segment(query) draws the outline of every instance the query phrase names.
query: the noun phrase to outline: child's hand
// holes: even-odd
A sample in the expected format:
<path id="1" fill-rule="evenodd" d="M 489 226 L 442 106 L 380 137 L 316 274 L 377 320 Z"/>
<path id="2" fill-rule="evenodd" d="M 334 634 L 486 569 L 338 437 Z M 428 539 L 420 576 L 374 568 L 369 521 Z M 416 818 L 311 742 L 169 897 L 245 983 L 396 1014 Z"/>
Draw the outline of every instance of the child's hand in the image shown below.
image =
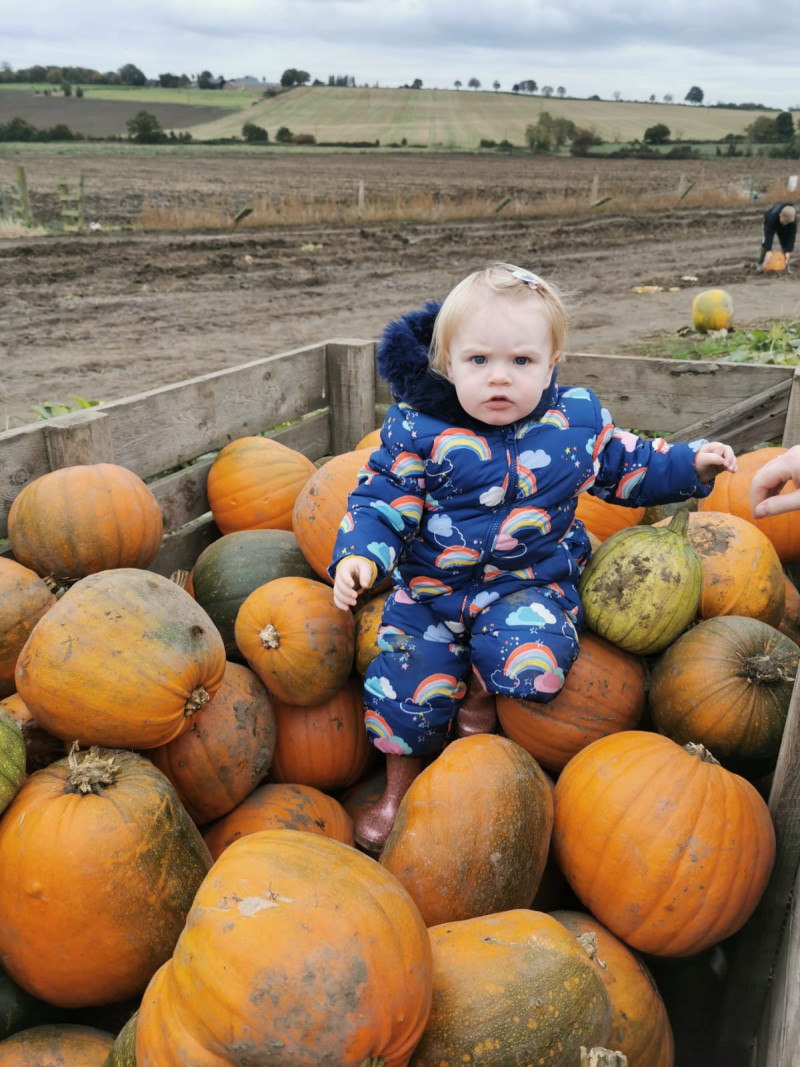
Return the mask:
<path id="1" fill-rule="evenodd" d="M 373 584 L 377 575 L 377 568 L 374 562 L 363 557 L 357 556 L 349 556 L 341 560 L 336 569 L 333 589 L 335 605 L 343 611 L 356 606 L 359 592 L 370 588 Z"/>
<path id="2" fill-rule="evenodd" d="M 729 446 L 719 442 L 710 442 L 701 446 L 696 453 L 695 462 L 695 467 L 698 478 L 703 484 L 708 484 L 722 469 L 734 473 L 737 469 L 737 462 L 733 451 Z"/>

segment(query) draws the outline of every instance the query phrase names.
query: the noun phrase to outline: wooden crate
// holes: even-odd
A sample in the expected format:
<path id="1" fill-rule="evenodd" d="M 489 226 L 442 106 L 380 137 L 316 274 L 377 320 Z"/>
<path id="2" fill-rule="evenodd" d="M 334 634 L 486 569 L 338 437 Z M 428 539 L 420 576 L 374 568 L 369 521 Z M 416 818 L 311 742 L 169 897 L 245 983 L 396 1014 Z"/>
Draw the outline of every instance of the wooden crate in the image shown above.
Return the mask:
<path id="1" fill-rule="evenodd" d="M 220 535 L 209 511 L 204 482 L 215 454 L 227 443 L 241 436 L 266 433 L 315 460 L 350 449 L 380 423 L 382 409 L 392 401 L 385 383 L 375 377 L 373 340 L 332 339 L 28 426 L 0 433 L 0 553 L 11 553 L 6 539 L 8 510 L 16 494 L 29 482 L 50 470 L 81 463 L 115 462 L 138 473 L 152 488 L 164 515 L 164 544 L 151 569 L 167 576 L 180 567 L 190 569 L 202 549 Z M 800 890 L 800 688 L 796 684 L 769 800 L 778 844 L 775 871 L 756 913 L 740 933 L 726 943 L 730 967 L 719 1025 L 716 1067 L 786 1067 L 797 1062 L 800 1040 L 800 924 L 794 904 Z M 559 372 L 561 383 L 588 386 L 602 399 L 618 425 L 675 440 L 723 439 L 739 453 L 767 441 L 800 444 L 800 371 L 787 367 L 645 359 L 607 355 L 569 354 Z"/>

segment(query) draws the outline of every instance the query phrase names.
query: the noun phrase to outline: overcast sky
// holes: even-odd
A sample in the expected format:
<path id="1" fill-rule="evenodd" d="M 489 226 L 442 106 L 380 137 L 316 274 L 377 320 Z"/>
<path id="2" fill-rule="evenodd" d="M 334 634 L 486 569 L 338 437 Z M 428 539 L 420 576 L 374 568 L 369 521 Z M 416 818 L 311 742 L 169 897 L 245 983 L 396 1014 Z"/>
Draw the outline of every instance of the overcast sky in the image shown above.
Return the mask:
<path id="1" fill-rule="evenodd" d="M 506 90 L 520 80 L 533 79 L 541 86 L 564 87 L 568 95 L 647 100 L 653 93 L 660 102 L 667 93 L 680 102 L 694 84 L 704 90 L 706 104 L 755 102 L 782 109 L 800 107 L 800 77 L 797 50 L 800 39 L 800 4 L 795 0 L 619 0 L 155 0 L 117 5 L 107 0 L 0 0 L 0 60 L 16 70 L 36 64 L 84 66 L 106 72 L 134 62 L 150 79 L 162 73 L 196 74 L 204 69 L 228 79 L 248 75 L 276 82 L 285 68 L 295 67 L 326 83 L 330 75 L 352 75 L 358 85 L 398 86 L 420 78 L 425 88 L 452 88 L 456 78 L 465 86 L 473 76 L 488 90 L 497 79 Z"/>

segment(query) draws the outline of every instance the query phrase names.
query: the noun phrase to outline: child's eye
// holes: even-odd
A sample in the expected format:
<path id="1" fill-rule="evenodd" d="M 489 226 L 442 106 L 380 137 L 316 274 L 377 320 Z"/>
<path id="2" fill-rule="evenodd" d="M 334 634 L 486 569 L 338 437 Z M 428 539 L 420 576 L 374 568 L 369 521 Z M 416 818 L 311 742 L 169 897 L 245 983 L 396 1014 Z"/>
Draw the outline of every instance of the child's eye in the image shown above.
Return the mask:
<path id="1" fill-rule="evenodd" d="M 471 358 L 471 362 L 476 365 L 482 365 L 486 363 L 486 357 L 483 355 L 475 355 Z"/>
<path id="2" fill-rule="evenodd" d="M 528 356 L 516 356 L 514 360 L 515 365 L 522 366 L 526 365 L 531 362 Z"/>

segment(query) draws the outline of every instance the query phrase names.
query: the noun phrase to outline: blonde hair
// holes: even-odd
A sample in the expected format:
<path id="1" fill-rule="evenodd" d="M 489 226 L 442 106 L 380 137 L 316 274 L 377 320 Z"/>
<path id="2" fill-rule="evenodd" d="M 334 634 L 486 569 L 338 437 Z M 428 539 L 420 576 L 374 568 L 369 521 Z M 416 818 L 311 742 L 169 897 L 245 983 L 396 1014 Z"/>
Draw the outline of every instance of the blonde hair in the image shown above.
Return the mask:
<path id="1" fill-rule="evenodd" d="M 444 300 L 435 320 L 429 354 L 429 364 L 432 371 L 445 375 L 448 366 L 450 344 L 464 316 L 482 292 L 506 294 L 529 292 L 531 298 L 541 302 L 541 310 L 549 322 L 554 352 L 563 352 L 566 340 L 567 326 L 566 310 L 561 294 L 555 285 L 524 269 L 507 263 L 495 262 L 487 267 L 474 271 L 455 286 Z"/>

